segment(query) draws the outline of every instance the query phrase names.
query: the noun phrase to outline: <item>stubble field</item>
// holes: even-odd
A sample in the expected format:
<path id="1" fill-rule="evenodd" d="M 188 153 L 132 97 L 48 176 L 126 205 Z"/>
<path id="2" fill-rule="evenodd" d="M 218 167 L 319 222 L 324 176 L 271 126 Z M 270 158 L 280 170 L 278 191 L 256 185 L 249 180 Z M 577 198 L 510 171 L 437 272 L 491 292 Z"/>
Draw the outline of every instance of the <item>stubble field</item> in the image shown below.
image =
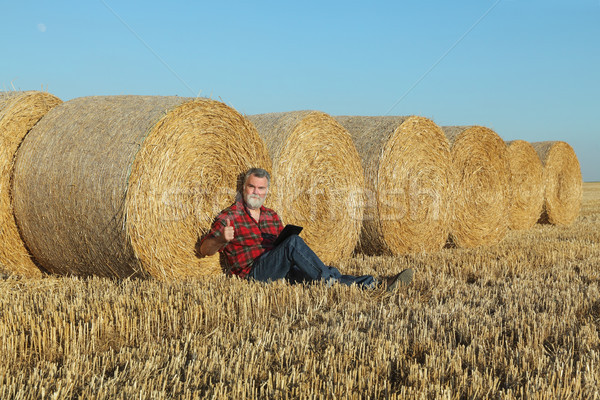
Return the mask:
<path id="1" fill-rule="evenodd" d="M 222 276 L 207 279 L 166 283 L 150 280 L 81 279 L 49 277 L 33 281 L 4 275 L 0 280 L 0 399 L 40 398 L 151 399 L 174 398 L 465 398 L 592 398 L 600 398 L 600 183 L 585 183 L 582 212 L 575 224 L 565 227 L 538 225 L 527 231 L 512 231 L 499 245 L 471 250 L 451 248 L 429 254 L 398 257 L 355 257 L 337 266 L 345 273 L 382 275 L 397 272 L 409 266 L 417 270 L 413 284 L 393 294 L 342 286 L 270 284 L 251 283 Z"/>

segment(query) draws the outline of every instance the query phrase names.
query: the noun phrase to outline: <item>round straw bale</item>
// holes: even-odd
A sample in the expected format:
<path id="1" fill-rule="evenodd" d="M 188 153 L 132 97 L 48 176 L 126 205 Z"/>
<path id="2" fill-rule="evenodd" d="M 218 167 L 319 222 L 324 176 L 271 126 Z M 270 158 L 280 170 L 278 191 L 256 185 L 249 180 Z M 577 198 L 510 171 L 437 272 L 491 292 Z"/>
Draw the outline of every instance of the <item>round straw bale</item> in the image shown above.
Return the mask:
<path id="1" fill-rule="evenodd" d="M 350 132 L 363 161 L 365 178 L 366 208 L 361 236 L 360 251 L 369 254 L 400 254 L 438 250 L 445 244 L 448 234 L 450 173 L 450 157 L 449 144 L 440 127 L 429 119 L 417 116 L 384 116 L 380 117 L 338 116 L 337 120 Z"/>
<path id="2" fill-rule="evenodd" d="M 473 247 L 493 244 L 502 240 L 508 231 L 509 219 L 510 183 L 510 170 L 506 145 L 502 139 L 491 129 L 479 126 L 470 126 L 466 127 L 442 127 L 451 144 L 452 165 L 456 175 L 452 192 L 453 198 L 450 239 L 457 247 Z"/>
<path id="3" fill-rule="evenodd" d="M 511 193 L 512 199 L 510 203 L 510 213 L 509 211 L 510 222 L 509 227 L 514 230 L 531 228 L 539 219 L 542 211 L 544 191 L 543 166 L 534 148 L 529 142 L 522 140 L 515 140 L 506 143 L 508 154 L 510 170 Z"/>
<path id="4" fill-rule="evenodd" d="M 568 143 L 562 141 L 532 142 L 544 166 L 544 179 L 545 189 L 543 210 L 539 222 L 560 225 L 568 225 L 575 221 L 580 212 L 582 197 L 582 179 L 579 161 L 573 149 Z"/>
<path id="5" fill-rule="evenodd" d="M 0 236 L 3 240 L 0 244 L 0 271 L 3 269 L 16 275 L 27 277 L 40 277 L 42 273 L 32 260 L 22 240 L 16 224 L 10 187 L 13 174 L 15 155 L 24 137 L 37 122 L 51 109 L 61 103 L 60 99 L 50 94 L 36 91 L 27 91 L 23 92 L 0 92 Z"/>
<path id="6" fill-rule="evenodd" d="M 363 213 L 363 199 L 362 195 L 363 175 L 360 159 L 355 147 L 347 131 L 328 114 L 317 111 L 297 111 L 291 112 L 254 115 L 247 117 L 255 126 L 266 144 L 273 162 L 273 189 L 271 205 L 280 215 L 284 222 L 303 226 L 302 236 L 306 242 L 325 263 L 332 263 L 348 257 L 352 254 L 359 238 Z"/>
<path id="7" fill-rule="evenodd" d="M 50 272 L 83 276 L 97 275 L 110 277 L 149 276 L 161 279 L 193 277 L 220 272 L 218 256 L 199 258 L 195 249 L 199 236 L 207 232 L 213 219 L 220 210 L 233 202 L 238 175 L 253 166 L 271 169 L 268 154 L 254 127 L 241 115 L 230 107 L 213 100 L 172 97 L 130 96 L 81 97 L 64 103 L 48 113 L 23 142 L 16 159 L 14 180 L 15 214 L 25 241 L 34 257 Z"/>

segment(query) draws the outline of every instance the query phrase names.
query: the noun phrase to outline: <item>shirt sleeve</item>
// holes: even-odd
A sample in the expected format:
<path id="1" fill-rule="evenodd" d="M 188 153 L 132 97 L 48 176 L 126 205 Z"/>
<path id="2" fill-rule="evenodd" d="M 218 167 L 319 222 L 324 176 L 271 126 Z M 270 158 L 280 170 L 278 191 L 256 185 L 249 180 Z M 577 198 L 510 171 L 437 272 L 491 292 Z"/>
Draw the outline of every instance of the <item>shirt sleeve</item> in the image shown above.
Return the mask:
<path id="1" fill-rule="evenodd" d="M 217 216 L 213 222 L 210 229 L 208 233 L 203 236 L 200 241 L 200 247 L 204 241 L 208 238 L 218 238 L 222 235 L 221 231 L 226 224 L 227 214 L 223 212 Z M 222 251 L 222 247 L 219 251 L 220 252 Z"/>

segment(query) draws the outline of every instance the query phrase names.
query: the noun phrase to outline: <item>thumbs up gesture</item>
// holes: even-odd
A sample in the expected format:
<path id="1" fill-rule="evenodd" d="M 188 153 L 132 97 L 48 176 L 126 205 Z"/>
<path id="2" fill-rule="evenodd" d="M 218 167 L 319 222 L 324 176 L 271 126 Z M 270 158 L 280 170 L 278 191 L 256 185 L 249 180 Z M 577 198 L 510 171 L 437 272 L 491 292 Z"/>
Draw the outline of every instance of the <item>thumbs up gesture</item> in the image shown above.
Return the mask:
<path id="1" fill-rule="evenodd" d="M 224 242 L 227 243 L 234 239 L 234 228 L 232 223 L 230 219 L 226 219 L 226 226 L 223 227 L 222 233 L 222 237 Z"/>

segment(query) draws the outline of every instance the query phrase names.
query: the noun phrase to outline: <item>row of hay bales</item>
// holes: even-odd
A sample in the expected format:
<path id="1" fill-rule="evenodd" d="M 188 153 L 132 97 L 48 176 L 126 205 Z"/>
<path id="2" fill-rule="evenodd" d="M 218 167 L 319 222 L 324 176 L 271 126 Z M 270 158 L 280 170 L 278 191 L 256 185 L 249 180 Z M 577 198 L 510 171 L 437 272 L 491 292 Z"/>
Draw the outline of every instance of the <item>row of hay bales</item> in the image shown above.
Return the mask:
<path id="1" fill-rule="evenodd" d="M 331 116 L 316 110 L 246 116 L 214 99 L 141 96 L 80 97 L 64 103 L 50 94 L 39 92 L 0 93 L 0 136 L 2 140 L 0 203 L 2 237 L 0 268 L 22 276 L 38 276 L 43 272 L 84 276 L 178 278 L 196 277 L 220 272 L 219 257 L 199 258 L 195 247 L 217 213 L 234 199 L 239 173 L 254 165 L 272 171 L 273 181 L 268 205 L 278 210 L 284 222 L 304 225 L 303 238 L 327 264 L 349 257 L 355 249 L 370 254 L 400 254 L 440 250 L 449 241 L 462 248 L 497 243 L 509 229 L 527 229 L 540 219 L 553 224 L 570 224 L 578 215 L 581 199 L 581 176 L 576 156 L 570 146 L 562 141 L 530 144 L 521 140 L 505 144 L 496 133 L 485 127 L 440 127 L 425 117 L 383 117 Z"/>

